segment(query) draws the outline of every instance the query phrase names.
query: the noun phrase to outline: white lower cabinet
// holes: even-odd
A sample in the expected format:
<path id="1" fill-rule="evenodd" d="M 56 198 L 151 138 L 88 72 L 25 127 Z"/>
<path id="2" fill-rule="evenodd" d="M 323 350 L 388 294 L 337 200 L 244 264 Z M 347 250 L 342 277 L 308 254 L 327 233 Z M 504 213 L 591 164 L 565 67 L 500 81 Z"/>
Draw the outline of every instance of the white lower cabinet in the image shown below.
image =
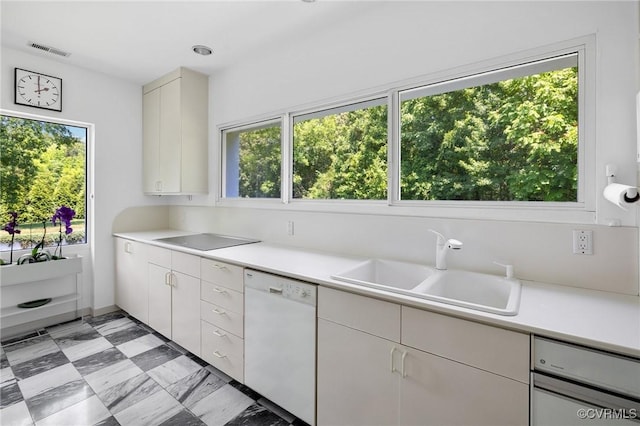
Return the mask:
<path id="1" fill-rule="evenodd" d="M 171 313 L 172 297 L 171 276 L 170 278 L 171 269 L 167 267 L 162 266 L 151 263 L 148 263 L 149 291 L 149 320 L 148 325 L 161 334 L 169 339 L 172 337 L 172 317 Z"/>
<path id="2" fill-rule="evenodd" d="M 406 307 L 326 288 L 320 286 L 318 304 L 318 425 L 524 425 L 528 423 L 529 388 L 527 382 L 529 340 L 527 335 Z M 470 353 L 465 337 L 473 333 L 480 333 L 480 342 L 485 331 L 493 346 L 478 348 L 477 355 Z M 413 331 L 428 323 L 423 321 L 433 315 L 439 324 L 439 329 L 422 328 L 424 332 L 416 339 Z M 365 315 L 375 305 L 385 314 L 372 318 Z M 432 342 L 429 351 L 415 349 L 414 345 L 422 349 L 422 340 Z M 425 312 L 428 317 L 422 318 L 420 312 Z M 429 332 L 438 334 L 430 339 Z M 494 345 L 502 340 L 504 345 Z M 506 362 L 507 368 L 499 367 Z"/>
<path id="3" fill-rule="evenodd" d="M 202 331 L 202 358 L 210 364 L 234 378 L 243 382 L 244 359 L 244 341 L 239 337 L 223 329 L 203 320 L 201 321 Z"/>
<path id="4" fill-rule="evenodd" d="M 201 319 L 202 339 L 202 351 L 201 358 L 240 382 L 244 382 L 244 297 L 243 268 L 238 266 L 203 258 L 201 262 L 201 297 L 199 314 Z"/>
<path id="5" fill-rule="evenodd" d="M 200 257 L 186 254 L 149 245 L 148 277 L 149 281 L 149 326 L 180 345 L 194 354 L 200 356 L 201 352 L 200 314 L 199 310 L 200 298 Z"/>
<path id="6" fill-rule="evenodd" d="M 174 280 L 172 284 L 172 340 L 179 344 L 197 356 L 201 356 L 201 333 L 199 325 L 200 317 L 197 306 L 200 296 L 200 279 L 180 272 L 173 272 Z"/>
<path id="7" fill-rule="evenodd" d="M 149 306 L 147 297 L 148 289 L 147 264 L 147 251 L 149 246 L 146 244 L 121 238 L 115 238 L 116 254 L 116 280 L 115 297 L 116 305 L 144 323 L 148 323 L 148 312 Z"/>
<path id="8" fill-rule="evenodd" d="M 116 237 L 116 301 L 119 307 L 148 325 L 158 332 L 241 382 L 244 380 L 244 299 L 243 268 L 238 266 L 155 246 Z"/>
<path id="9" fill-rule="evenodd" d="M 397 343 L 319 318 L 318 323 L 317 425 L 378 425 L 383 426 L 396 424 L 398 417 L 398 399 L 400 383 L 398 375 L 391 373 L 391 350 L 398 347 Z"/>
<path id="10" fill-rule="evenodd" d="M 528 411 L 529 389 L 526 384 L 434 355 L 402 346 L 399 358 L 404 358 L 400 369 L 402 375 L 400 391 L 399 425 L 473 425 L 477 426 L 510 425 L 528 425 Z"/>

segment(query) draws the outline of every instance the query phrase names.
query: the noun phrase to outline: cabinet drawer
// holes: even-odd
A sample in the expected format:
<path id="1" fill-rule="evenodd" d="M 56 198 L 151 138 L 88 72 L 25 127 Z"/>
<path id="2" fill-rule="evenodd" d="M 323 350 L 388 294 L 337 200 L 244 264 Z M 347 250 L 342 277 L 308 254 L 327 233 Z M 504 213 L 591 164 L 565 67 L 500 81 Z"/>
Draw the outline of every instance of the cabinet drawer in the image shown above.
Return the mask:
<path id="1" fill-rule="evenodd" d="M 529 350 L 530 340 L 529 335 L 430 312 L 408 307 L 402 307 L 402 343 L 408 346 L 485 370 L 526 383 L 529 383 Z"/>
<path id="2" fill-rule="evenodd" d="M 221 328 L 240 337 L 243 337 L 243 315 L 224 308 L 220 306 L 209 303 L 205 301 L 201 301 L 201 319 L 213 325 Z"/>
<path id="3" fill-rule="evenodd" d="M 171 251 L 171 266 L 172 270 L 184 273 L 193 277 L 200 278 L 200 257 L 175 251 Z"/>
<path id="4" fill-rule="evenodd" d="M 243 268 L 235 265 L 203 258 L 201 261 L 201 276 L 203 280 L 234 290 L 241 292 L 244 292 L 243 279 Z"/>
<path id="5" fill-rule="evenodd" d="M 202 333 L 202 345 L 201 358 L 217 368 L 243 383 L 244 345 L 244 340 L 212 325 L 205 321 L 201 321 Z"/>
<path id="6" fill-rule="evenodd" d="M 201 299 L 237 313 L 243 313 L 244 307 L 244 294 L 206 281 L 201 281 Z"/>
<path id="7" fill-rule="evenodd" d="M 171 265 L 171 250 L 150 245 L 148 247 L 148 261 L 151 263 L 169 268 Z"/>
<path id="8" fill-rule="evenodd" d="M 400 320 L 401 312 L 400 305 L 371 298 L 357 295 L 320 286 L 318 290 L 318 317 L 400 343 Z"/>

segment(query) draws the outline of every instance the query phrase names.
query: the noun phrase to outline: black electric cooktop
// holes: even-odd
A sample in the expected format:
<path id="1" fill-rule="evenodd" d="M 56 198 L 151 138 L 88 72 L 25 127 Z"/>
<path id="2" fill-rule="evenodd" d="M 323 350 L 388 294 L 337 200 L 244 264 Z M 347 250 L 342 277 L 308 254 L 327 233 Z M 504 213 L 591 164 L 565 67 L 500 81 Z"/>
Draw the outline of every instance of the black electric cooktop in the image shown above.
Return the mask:
<path id="1" fill-rule="evenodd" d="M 230 236 L 206 233 L 198 234 L 174 237 L 156 239 L 156 241 L 203 251 L 207 251 L 212 250 L 259 242 L 259 240 L 248 239 Z"/>

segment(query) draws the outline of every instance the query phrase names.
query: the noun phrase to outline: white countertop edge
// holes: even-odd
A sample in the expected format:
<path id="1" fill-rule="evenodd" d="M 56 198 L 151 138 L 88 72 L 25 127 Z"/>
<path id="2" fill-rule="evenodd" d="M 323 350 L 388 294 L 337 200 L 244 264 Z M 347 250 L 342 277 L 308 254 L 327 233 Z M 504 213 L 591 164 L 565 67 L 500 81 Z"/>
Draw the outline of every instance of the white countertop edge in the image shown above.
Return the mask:
<path id="1" fill-rule="evenodd" d="M 640 297 L 536 282 L 522 281 L 523 286 L 519 314 L 514 316 L 498 315 L 424 299 L 347 283 L 331 279 L 331 275 L 369 258 L 335 254 L 303 248 L 265 243 L 258 243 L 207 251 L 202 251 L 154 241 L 159 238 L 187 235 L 196 233 L 176 230 L 151 231 L 114 233 L 114 236 L 258 270 L 379 299 L 412 307 L 431 311 L 522 332 L 535 334 L 636 357 L 640 357 Z M 293 256 L 298 262 L 289 262 L 281 256 Z M 313 270 L 314 265 L 321 265 L 331 270 L 323 270 L 318 266 Z M 582 305 L 576 302 L 578 298 L 582 300 Z M 277 252 L 278 256 L 268 256 Z"/>

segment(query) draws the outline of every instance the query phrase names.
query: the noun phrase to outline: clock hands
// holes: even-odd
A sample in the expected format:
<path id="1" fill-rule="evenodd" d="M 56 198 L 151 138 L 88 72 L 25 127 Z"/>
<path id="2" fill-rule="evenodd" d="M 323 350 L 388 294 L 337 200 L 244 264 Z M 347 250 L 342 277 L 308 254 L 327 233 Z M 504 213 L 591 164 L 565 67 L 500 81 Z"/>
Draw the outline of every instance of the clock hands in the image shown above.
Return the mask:
<path id="1" fill-rule="evenodd" d="M 19 70 L 25 74 L 16 81 L 16 103 L 37 107 L 48 109 L 52 109 L 60 111 L 60 80 L 53 78 L 35 73 L 30 74 L 23 70 Z M 23 101 L 18 102 L 18 95 Z M 16 78 L 19 76 L 16 70 Z"/>
<path id="2" fill-rule="evenodd" d="M 38 89 L 34 90 L 39 94 L 41 94 L 41 92 L 50 90 L 50 88 L 48 87 L 41 87 L 41 76 L 38 76 L 37 79 L 37 83 Z"/>

